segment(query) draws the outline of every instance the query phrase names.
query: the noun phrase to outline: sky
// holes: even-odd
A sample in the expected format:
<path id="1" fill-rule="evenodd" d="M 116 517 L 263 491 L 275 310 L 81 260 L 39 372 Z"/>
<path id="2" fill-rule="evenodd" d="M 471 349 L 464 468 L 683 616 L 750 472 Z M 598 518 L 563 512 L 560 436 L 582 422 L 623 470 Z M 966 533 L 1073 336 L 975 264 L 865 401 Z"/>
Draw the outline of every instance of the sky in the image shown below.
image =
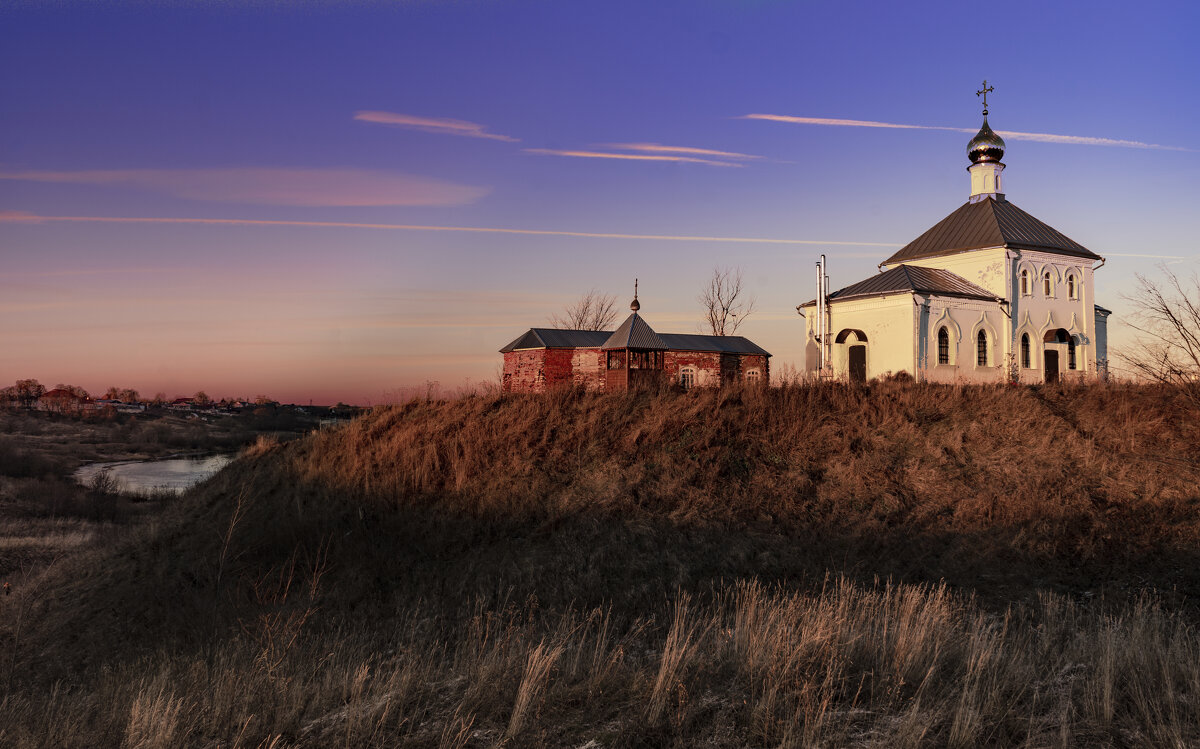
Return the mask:
<path id="1" fill-rule="evenodd" d="M 715 267 L 739 268 L 758 308 L 739 331 L 772 352 L 774 372 L 803 364 L 803 323 L 794 308 L 813 296 L 813 262 L 825 252 L 834 288 L 869 277 L 881 261 L 965 202 L 970 191 L 965 146 L 982 121 L 977 90 L 988 79 L 990 123 L 1007 140 L 1005 191 L 1012 202 L 1108 259 L 1096 275 L 1096 301 L 1111 309 L 1110 348 L 1120 347 L 1135 277 L 1200 271 L 1200 46 L 1200 7 L 1192 3 L 814 3 L 759 0 L 428 2 L 14 0 L 0 9 L 0 307 L 0 385 L 27 377 L 88 388 L 132 387 L 147 395 L 269 396 L 291 403 L 380 403 L 435 381 L 444 391 L 497 380 L 501 347 L 592 289 L 616 296 L 623 311 L 638 278 L 643 317 L 660 332 L 701 332 L 700 291 Z"/>

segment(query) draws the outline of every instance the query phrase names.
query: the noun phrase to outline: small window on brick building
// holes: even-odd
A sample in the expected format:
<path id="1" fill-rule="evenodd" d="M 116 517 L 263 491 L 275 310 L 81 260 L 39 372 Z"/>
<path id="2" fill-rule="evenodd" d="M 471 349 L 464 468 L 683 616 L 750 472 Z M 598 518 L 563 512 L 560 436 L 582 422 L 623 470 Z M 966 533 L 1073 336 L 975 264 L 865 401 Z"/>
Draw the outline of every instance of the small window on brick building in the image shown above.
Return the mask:
<path id="1" fill-rule="evenodd" d="M 682 388 L 686 390 L 690 389 L 695 386 L 696 372 L 694 368 L 690 366 L 685 366 L 680 369 L 679 376 L 679 383 Z"/>
<path id="2" fill-rule="evenodd" d="M 750 369 L 745 372 L 745 377 L 748 384 L 756 385 L 761 382 L 761 372 L 757 369 Z"/>

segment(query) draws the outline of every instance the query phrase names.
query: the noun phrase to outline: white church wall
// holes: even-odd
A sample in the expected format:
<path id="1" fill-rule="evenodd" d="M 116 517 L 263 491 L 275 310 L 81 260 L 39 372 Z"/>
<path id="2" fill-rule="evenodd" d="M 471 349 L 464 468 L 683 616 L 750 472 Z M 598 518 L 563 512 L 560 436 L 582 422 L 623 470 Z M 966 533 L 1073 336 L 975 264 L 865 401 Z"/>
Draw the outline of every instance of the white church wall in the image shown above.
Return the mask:
<path id="1" fill-rule="evenodd" d="M 843 330 L 861 330 L 866 336 L 866 375 L 868 379 L 879 377 L 885 374 L 903 371 L 913 374 L 914 364 L 912 331 L 915 312 L 911 294 L 905 293 L 881 297 L 863 298 L 832 304 L 830 315 L 831 336 L 835 337 Z M 831 361 L 835 375 L 841 379 L 849 376 L 848 359 L 850 346 L 859 343 L 856 335 L 849 335 L 844 343 L 831 345 Z"/>
<path id="2" fill-rule="evenodd" d="M 1019 353 L 1021 333 L 1029 333 L 1031 345 L 1031 367 L 1022 369 L 1020 378 L 1022 382 L 1036 383 L 1044 380 L 1045 350 L 1059 350 L 1060 373 L 1068 379 L 1094 376 L 1097 371 L 1097 347 L 1093 289 L 1093 269 L 1087 260 L 1058 254 L 1028 251 L 1012 251 L 1013 300 L 1014 350 Z M 1042 342 L 1045 334 L 1059 328 L 1066 329 L 1076 344 L 1076 370 L 1068 370 L 1068 344 Z M 1032 277 L 1026 294 L 1021 294 L 1020 275 L 1023 269 Z M 1075 298 L 1070 297 L 1068 280 L 1073 275 L 1077 284 Z M 1044 287 L 1046 273 L 1050 274 L 1051 294 L 1047 297 Z"/>
<path id="3" fill-rule="evenodd" d="M 963 382 L 989 383 L 1005 381 L 1008 347 L 1006 342 L 1007 320 L 998 303 L 982 301 L 935 296 L 921 300 L 916 344 L 919 378 L 924 381 L 948 383 Z M 939 330 L 945 328 L 949 339 L 948 362 L 942 365 L 939 360 Z M 979 331 L 984 331 L 987 342 L 985 363 L 979 365 L 977 343 Z"/>

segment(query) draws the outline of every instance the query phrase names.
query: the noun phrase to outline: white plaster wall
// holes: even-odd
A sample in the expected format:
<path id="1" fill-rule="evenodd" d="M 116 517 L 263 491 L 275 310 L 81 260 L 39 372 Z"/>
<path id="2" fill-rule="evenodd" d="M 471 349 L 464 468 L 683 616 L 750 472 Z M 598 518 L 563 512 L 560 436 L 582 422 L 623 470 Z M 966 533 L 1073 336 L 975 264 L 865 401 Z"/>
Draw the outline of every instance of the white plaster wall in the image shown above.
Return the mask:
<path id="1" fill-rule="evenodd" d="M 848 348 L 861 342 L 851 334 L 843 344 L 831 343 L 843 329 L 861 330 L 867 337 L 866 367 L 868 380 L 889 373 L 904 371 L 913 374 L 914 361 L 913 348 L 913 329 L 914 309 L 911 293 L 836 302 L 830 305 L 831 362 L 835 375 L 840 378 L 848 377 Z M 816 320 L 815 308 L 806 308 L 806 342 L 815 344 L 805 348 L 812 353 L 805 358 L 808 366 L 815 369 L 816 350 L 814 332 Z"/>
<path id="2" fill-rule="evenodd" d="M 1013 349 L 1019 353 L 1021 334 L 1029 333 L 1031 346 L 1031 368 L 1021 370 L 1021 381 L 1026 382 L 1041 382 L 1044 378 L 1044 353 L 1048 348 L 1059 350 L 1060 372 L 1067 377 L 1095 376 L 1096 372 L 1097 348 L 1094 305 L 1095 307 L 1092 262 L 1087 259 L 1042 252 L 1013 250 L 1010 254 L 1012 287 L 1009 297 L 1012 301 L 1014 334 Z M 1076 341 L 1077 369 L 1073 372 L 1067 369 L 1067 344 L 1043 343 L 1045 332 L 1058 328 L 1066 329 Z M 1020 273 L 1022 269 L 1029 270 L 1032 282 L 1028 294 L 1020 294 Z M 1080 284 L 1075 300 L 1068 296 L 1067 273 L 1073 273 Z M 1048 270 L 1051 275 L 1052 295 L 1048 297 L 1044 294 L 1043 277 Z"/>
<path id="3" fill-rule="evenodd" d="M 933 296 L 926 298 L 918 296 L 917 350 L 918 380 L 935 382 L 1004 382 L 1008 348 L 1006 344 L 1007 320 L 999 303 L 986 301 Z M 938 364 L 938 330 L 945 327 L 949 335 L 949 364 Z M 988 354 L 986 364 L 979 366 L 977 356 L 977 336 L 981 329 L 987 334 Z"/>

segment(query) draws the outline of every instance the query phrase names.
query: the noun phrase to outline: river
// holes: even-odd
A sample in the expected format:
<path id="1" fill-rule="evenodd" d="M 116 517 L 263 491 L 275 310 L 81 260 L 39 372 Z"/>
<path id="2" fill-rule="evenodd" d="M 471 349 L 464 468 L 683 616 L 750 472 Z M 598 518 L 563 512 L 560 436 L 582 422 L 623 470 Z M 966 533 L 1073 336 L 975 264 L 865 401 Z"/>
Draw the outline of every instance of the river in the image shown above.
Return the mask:
<path id="1" fill-rule="evenodd" d="M 96 475 L 106 471 L 117 481 L 122 491 L 137 494 L 165 491 L 177 494 L 208 478 L 223 468 L 233 459 L 233 455 L 214 455 L 199 457 L 177 458 L 158 460 L 125 461 L 94 463 L 83 466 L 76 470 L 74 476 L 79 483 L 89 485 Z"/>

